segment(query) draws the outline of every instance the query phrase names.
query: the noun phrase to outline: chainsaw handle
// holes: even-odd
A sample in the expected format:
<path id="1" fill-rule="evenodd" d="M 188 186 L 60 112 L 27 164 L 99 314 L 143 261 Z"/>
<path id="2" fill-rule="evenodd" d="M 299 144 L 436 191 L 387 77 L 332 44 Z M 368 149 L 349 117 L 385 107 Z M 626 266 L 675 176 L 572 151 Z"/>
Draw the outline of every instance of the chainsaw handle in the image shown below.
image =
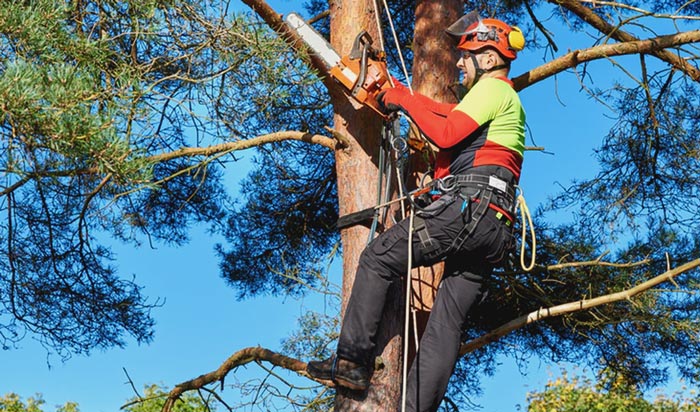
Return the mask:
<path id="1" fill-rule="evenodd" d="M 368 47 L 369 46 L 367 43 L 363 43 L 362 51 L 360 61 L 360 71 L 358 75 L 358 79 L 353 87 L 352 92 L 353 96 L 357 95 L 359 91 L 363 86 L 366 80 L 367 74 Z"/>
<path id="2" fill-rule="evenodd" d="M 367 53 L 368 48 L 373 44 L 373 40 L 367 31 L 363 30 L 356 37 L 349 55 L 350 59 L 357 59 L 361 58 L 363 54 Z"/>

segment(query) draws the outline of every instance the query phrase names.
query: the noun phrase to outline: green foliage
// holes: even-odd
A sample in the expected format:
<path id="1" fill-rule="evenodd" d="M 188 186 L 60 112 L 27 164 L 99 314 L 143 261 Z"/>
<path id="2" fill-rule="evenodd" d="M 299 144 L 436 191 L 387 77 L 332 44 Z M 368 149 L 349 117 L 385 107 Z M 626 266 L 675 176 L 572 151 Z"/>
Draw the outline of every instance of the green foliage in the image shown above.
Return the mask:
<path id="1" fill-rule="evenodd" d="M 121 409 L 130 412 L 160 412 L 169 393 L 162 386 L 153 384 L 151 385 L 146 385 L 142 396 L 138 396 L 128 399 L 126 403 Z M 18 395 L 13 393 L 9 393 L 0 398 L 0 412 L 44 412 L 44 407 L 45 403 L 40 394 L 34 397 L 30 397 L 25 401 Z M 173 408 L 173 412 L 213 412 L 217 410 L 215 404 L 210 405 L 208 400 L 191 393 L 186 393 L 180 399 Z M 55 412 L 80 412 L 79 404 L 73 402 L 66 402 L 66 404 L 56 407 Z"/>
<path id="2" fill-rule="evenodd" d="M 45 402 L 40 395 L 27 398 L 26 402 L 18 395 L 13 393 L 9 393 L 0 398 L 0 412 L 44 412 L 43 406 Z M 71 402 L 66 402 L 64 405 L 56 407 L 55 412 L 80 412 L 77 403 Z"/>
<path id="3" fill-rule="evenodd" d="M 222 275 L 244 296 L 268 293 L 301 293 L 306 283 L 314 284 L 325 266 L 325 258 L 339 239 L 335 223 L 338 217 L 336 186 L 333 155 L 324 148 L 312 147 L 299 150 L 300 144 L 281 144 L 261 157 L 259 169 L 255 170 L 242 182 L 242 194 L 247 200 L 246 204 L 229 212 L 225 236 L 232 248 L 228 251 L 218 244 L 217 249 L 222 259 Z"/>
<path id="4" fill-rule="evenodd" d="M 587 378 L 570 377 L 565 374 L 563 376 L 547 384 L 543 391 L 529 394 L 528 399 L 528 412 L 669 412 L 686 412 L 697 411 L 700 406 L 700 397 L 696 396 L 686 397 L 679 393 L 672 397 L 660 396 L 652 401 L 645 399 L 640 391 L 619 376 L 603 376 L 602 382 L 594 383 Z"/>
<path id="5" fill-rule="evenodd" d="M 230 196 L 223 183 L 223 167 L 238 160 L 226 152 L 203 155 L 177 155 L 173 151 L 251 138 L 267 132 L 289 129 L 319 133 L 327 123 L 327 98 L 316 79 L 278 36 L 250 16 L 230 14 L 227 2 L 163 0 L 113 2 L 42 0 L 9 3 L 0 10 L 0 147 L 3 152 L 0 164 L 6 180 L 2 191 L 0 237 L 5 238 L 0 253 L 0 344 L 6 348 L 30 334 L 63 356 L 124 344 L 126 334 L 143 343 L 151 340 L 153 323 L 149 312 L 159 302 L 148 302 L 133 280 L 122 279 L 111 264 L 115 257 L 104 240 L 110 237 L 138 245 L 157 241 L 178 244 L 188 241 L 191 224 L 207 224 L 213 232 L 223 230 Z M 326 252 L 333 241 L 320 245 Z M 311 247 L 304 256 L 313 256 Z M 326 159 L 323 170 L 330 170 Z"/>
<path id="6" fill-rule="evenodd" d="M 122 409 L 127 412 L 161 412 L 168 393 L 162 386 L 153 384 L 145 386 L 143 396 L 130 398 Z M 216 411 L 216 404 L 210 404 L 208 400 L 201 397 L 193 393 L 186 393 L 173 405 L 172 412 L 212 412 Z"/>
<path id="7" fill-rule="evenodd" d="M 26 404 L 17 394 L 9 393 L 0 398 L 0 411 L 5 412 L 42 412 L 41 406 L 45 403 L 40 396 L 36 398 L 31 397 L 27 399 Z"/>
<path id="8" fill-rule="evenodd" d="M 102 174 L 112 173 L 122 180 L 147 181 L 151 176 L 149 168 L 143 159 L 134 159 L 127 140 L 119 136 L 114 120 L 125 114 L 120 112 L 121 101 L 106 103 L 104 109 L 95 113 L 92 106 L 101 98 L 100 82 L 89 72 L 70 64 L 60 63 L 47 65 L 40 62 L 35 63 L 20 60 L 10 63 L 0 75 L 0 97 L 5 103 L 3 108 L 8 124 L 12 129 L 14 140 L 33 149 L 33 158 L 15 157 L 10 165 L 12 171 L 24 171 L 35 170 L 40 167 L 46 170 L 75 170 L 95 168 Z"/>

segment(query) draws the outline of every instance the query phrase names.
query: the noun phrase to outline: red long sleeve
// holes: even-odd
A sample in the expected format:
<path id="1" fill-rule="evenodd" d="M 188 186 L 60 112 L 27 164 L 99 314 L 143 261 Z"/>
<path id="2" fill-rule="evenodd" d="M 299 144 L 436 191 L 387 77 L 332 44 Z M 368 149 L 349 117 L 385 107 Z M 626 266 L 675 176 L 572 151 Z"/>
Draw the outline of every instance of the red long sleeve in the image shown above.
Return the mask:
<path id="1" fill-rule="evenodd" d="M 407 94 L 400 99 L 399 104 L 404 111 L 415 123 L 428 140 L 441 149 L 446 149 L 454 146 L 477 130 L 479 126 L 477 122 L 469 116 L 463 112 L 451 110 L 457 105 L 436 102 L 424 96 L 417 94 L 413 95 Z"/>

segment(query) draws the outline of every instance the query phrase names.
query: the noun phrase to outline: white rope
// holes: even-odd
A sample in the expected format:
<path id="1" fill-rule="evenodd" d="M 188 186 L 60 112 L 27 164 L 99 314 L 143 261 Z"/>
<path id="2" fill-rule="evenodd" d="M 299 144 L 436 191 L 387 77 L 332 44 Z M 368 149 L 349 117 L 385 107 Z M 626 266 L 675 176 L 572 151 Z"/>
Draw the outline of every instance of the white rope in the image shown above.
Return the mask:
<path id="1" fill-rule="evenodd" d="M 410 325 L 411 302 L 412 286 L 412 279 L 411 275 L 412 265 L 412 245 L 413 231 L 414 211 L 412 208 L 409 213 L 408 252 L 408 258 L 406 284 L 406 292 L 404 334 L 403 362 L 402 385 L 402 401 L 401 412 L 405 411 L 407 391 L 408 357 L 408 333 Z M 414 330 L 416 325 L 414 322 Z"/>
<path id="2" fill-rule="evenodd" d="M 402 395 L 402 403 L 401 412 L 405 411 L 406 404 L 407 388 L 408 360 L 408 338 L 411 316 L 412 315 L 414 328 L 416 352 L 418 349 L 418 340 L 416 315 L 412 308 L 412 277 L 411 275 L 413 262 L 412 257 L 412 248 L 414 213 L 413 207 L 409 212 L 407 273 L 406 278 L 405 312 L 404 333 Z M 393 22 L 391 14 L 386 0 L 382 1 L 385 9 L 395 44 L 400 60 L 403 73 L 411 95 L 414 93 L 410 82 L 407 68 Z M 375 13 L 379 35 L 381 50 L 385 52 L 384 42 L 379 14 L 379 7 L 376 0 L 375 1 Z M 399 192 L 399 198 L 402 199 L 406 197 L 403 192 L 403 185 L 401 181 L 401 175 L 398 165 L 398 156 L 396 156 L 396 171 L 397 185 Z M 405 207 L 402 201 L 401 205 L 402 211 L 402 218 L 406 217 Z M 390 85 L 394 86 L 393 79 L 389 76 Z"/>
<path id="3" fill-rule="evenodd" d="M 397 184 L 399 192 L 399 198 L 402 199 L 406 198 L 403 193 L 403 185 L 401 181 L 401 174 L 398 166 L 396 166 L 396 174 Z M 400 204 L 401 210 L 401 214 L 402 218 L 406 218 L 406 209 L 405 205 L 402 201 Z"/>
<path id="4" fill-rule="evenodd" d="M 405 77 L 406 83 L 412 95 L 413 91 L 409 77 L 407 69 L 396 32 L 388 5 L 387 0 L 383 0 L 384 7 L 386 12 L 395 44 L 399 57 L 401 64 L 402 70 Z"/>

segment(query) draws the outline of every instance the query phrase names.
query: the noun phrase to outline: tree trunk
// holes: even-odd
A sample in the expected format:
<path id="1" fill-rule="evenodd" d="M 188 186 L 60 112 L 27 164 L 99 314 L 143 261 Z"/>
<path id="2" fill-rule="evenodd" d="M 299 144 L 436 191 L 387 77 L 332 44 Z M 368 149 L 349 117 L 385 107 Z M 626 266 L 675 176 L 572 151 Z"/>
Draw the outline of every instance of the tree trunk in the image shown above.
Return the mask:
<path id="1" fill-rule="evenodd" d="M 413 46 L 414 58 L 412 72 L 412 85 L 415 91 L 442 102 L 457 102 L 453 86 L 458 79 L 457 54 L 452 40 L 443 31 L 461 16 L 463 11 L 463 4 L 461 0 L 418 0 L 416 6 Z M 415 313 L 415 324 L 411 321 L 409 359 L 413 359 L 416 350 L 414 335 L 422 336 L 443 272 L 444 265 L 440 263 L 429 268 L 425 267 L 414 269 L 412 276 L 412 309 Z M 428 170 L 423 154 L 417 153 L 411 157 L 410 166 L 416 181 L 420 181 L 421 177 Z"/>
<path id="2" fill-rule="evenodd" d="M 366 108 L 359 109 L 354 101 L 339 96 L 333 103 L 335 112 L 334 126 L 337 131 L 346 135 L 351 142 L 349 148 L 336 152 L 336 167 L 338 183 L 339 210 L 340 216 L 372 206 L 376 203 L 377 159 L 381 136 L 381 118 Z M 360 394 L 338 389 L 336 399 L 336 411 L 396 411 L 400 394 L 399 380 L 401 368 L 401 313 L 386 314 L 378 340 L 378 349 L 386 366 L 374 374 L 371 387 L 366 393 Z M 331 28 L 331 43 L 339 53 L 345 54 L 350 51 L 354 38 L 362 30 L 367 30 L 374 39 L 378 38 L 373 0 L 336 0 L 330 2 Z M 369 233 L 364 226 L 355 226 L 341 231 L 343 254 L 343 295 L 341 312 L 344 313 L 354 280 L 360 254 L 366 245 Z M 398 289 L 390 291 L 387 307 L 401 307 L 394 300 L 399 298 Z"/>
<path id="3" fill-rule="evenodd" d="M 377 183 L 377 157 L 381 136 L 381 118 L 366 108 L 358 108 L 358 104 L 344 96 L 333 96 L 335 130 L 347 136 L 350 143 L 350 147 L 336 152 L 336 167 L 338 183 L 339 211 L 341 216 L 370 207 L 376 203 Z M 427 95 L 447 101 L 449 94 L 447 86 L 455 76 L 453 46 L 448 44 L 443 30 L 430 30 L 429 27 L 446 27 L 455 20 L 461 11 L 461 2 L 454 0 L 445 1 L 419 1 L 416 17 L 421 21 L 417 23 L 414 69 L 414 85 Z M 378 338 L 377 355 L 383 359 L 383 366 L 375 372 L 369 390 L 364 394 L 338 389 L 335 408 L 337 412 L 355 411 L 374 412 L 397 411 L 401 403 L 403 310 L 387 310 L 384 315 Z M 378 38 L 373 0 L 333 0 L 329 2 L 331 21 L 331 43 L 339 53 L 344 54 L 350 51 L 355 36 L 362 30 L 367 30 L 374 39 Z M 344 313 L 354 280 L 360 254 L 366 245 L 369 234 L 365 227 L 355 226 L 341 231 L 341 239 L 343 247 L 343 295 L 341 313 Z M 403 288 L 398 284 L 389 291 L 386 308 L 403 308 Z"/>

